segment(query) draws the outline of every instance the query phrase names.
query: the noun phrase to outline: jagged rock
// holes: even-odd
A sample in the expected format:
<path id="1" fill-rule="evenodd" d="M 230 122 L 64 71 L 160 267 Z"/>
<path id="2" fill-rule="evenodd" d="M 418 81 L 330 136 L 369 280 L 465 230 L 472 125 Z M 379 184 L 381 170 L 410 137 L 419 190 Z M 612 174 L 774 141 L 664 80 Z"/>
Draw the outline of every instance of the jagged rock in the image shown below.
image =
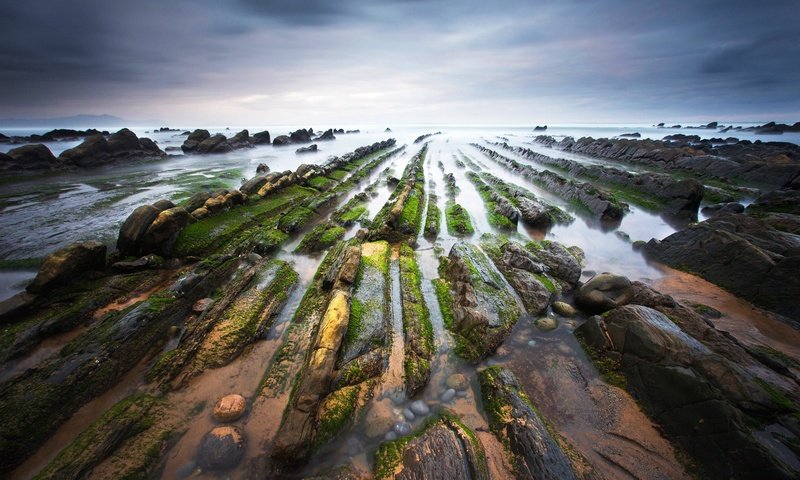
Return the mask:
<path id="1" fill-rule="evenodd" d="M 89 241 L 70 245 L 46 256 L 34 280 L 27 287 L 28 291 L 34 293 L 43 292 L 51 288 L 71 281 L 87 271 L 104 269 L 106 258 L 106 245 L 96 241 Z"/>
<path id="2" fill-rule="evenodd" d="M 180 232 L 185 226 L 194 220 L 190 214 L 182 207 L 176 207 L 161 211 L 156 218 L 148 227 L 146 231 L 141 238 L 142 252 L 152 252 L 164 255 L 169 255 Z"/>
<path id="3" fill-rule="evenodd" d="M 577 305 L 582 309 L 590 313 L 601 313 L 611 309 L 617 307 L 627 304 L 633 297 L 633 290 L 630 282 L 628 278 L 610 273 L 605 272 L 596 275 L 578 289 L 575 298 Z"/>
<path id="4" fill-rule="evenodd" d="M 543 241 L 539 244 L 541 248 L 535 248 L 527 250 L 532 254 L 534 259 L 547 267 L 547 273 L 556 279 L 560 281 L 561 286 L 570 290 L 576 286 L 581 276 L 580 254 L 573 253 L 577 247 L 566 248 L 559 243 L 550 241 Z"/>
<path id="5" fill-rule="evenodd" d="M 321 135 L 315 140 L 319 141 L 323 141 L 334 140 L 337 138 L 334 135 L 334 134 L 332 129 L 328 129 Z"/>
<path id="6" fill-rule="evenodd" d="M 248 130 L 244 129 L 232 137 L 228 142 L 231 148 L 234 149 L 248 148 L 253 146 L 253 142 Z"/>
<path id="7" fill-rule="evenodd" d="M 0 163 L 0 167 L 4 170 L 51 170 L 59 168 L 61 164 L 47 147 L 41 144 L 29 144 L 9 150 L 5 157 L 5 161 Z"/>
<path id="8" fill-rule="evenodd" d="M 221 398 L 215 405 L 213 411 L 213 417 L 217 420 L 223 422 L 232 422 L 238 420 L 244 413 L 246 406 L 246 402 L 245 398 L 238 394 L 230 394 Z"/>
<path id="9" fill-rule="evenodd" d="M 524 479 L 577 479 L 572 463 L 559 444 L 550 434 L 543 421 L 534 409 L 513 373 L 500 367 L 490 367 L 478 373 L 484 405 L 488 405 L 487 412 L 491 429 L 505 445 L 509 446 L 511 453 L 516 457 L 517 473 Z"/>
<path id="10" fill-rule="evenodd" d="M 236 466 L 244 455 L 245 439 L 243 432 L 237 426 L 221 426 L 213 429 L 203 437 L 198 448 L 197 457 L 197 463 L 202 468 L 210 470 L 226 470 Z"/>
<path id="11" fill-rule="evenodd" d="M 306 147 L 301 147 L 296 150 L 296 154 L 310 153 L 317 152 L 318 148 L 316 144 L 313 144 Z"/>
<path id="12" fill-rule="evenodd" d="M 270 170 L 269 166 L 263 163 L 261 163 L 257 166 L 256 173 L 259 174 L 265 174 L 269 172 Z"/>
<path id="13" fill-rule="evenodd" d="M 291 142 L 292 143 L 311 143 L 311 136 L 314 132 L 310 130 L 312 129 L 306 130 L 300 129 L 291 133 L 289 137 Z"/>
<path id="14" fill-rule="evenodd" d="M 207 130 L 201 129 L 196 129 L 190 134 L 184 142 L 181 148 L 184 153 L 192 153 L 196 151 L 201 143 L 209 138 L 210 138 L 210 134 Z"/>
<path id="15" fill-rule="evenodd" d="M 741 204 L 737 202 L 724 202 L 703 207 L 701 211 L 705 214 L 710 215 L 714 215 L 720 213 L 742 213 L 745 211 L 745 207 Z"/>
<path id="16" fill-rule="evenodd" d="M 800 215 L 800 190 L 796 189 L 782 189 L 769 192 L 759 197 L 747 208 L 748 212 L 766 212 L 783 213 L 796 215 Z"/>

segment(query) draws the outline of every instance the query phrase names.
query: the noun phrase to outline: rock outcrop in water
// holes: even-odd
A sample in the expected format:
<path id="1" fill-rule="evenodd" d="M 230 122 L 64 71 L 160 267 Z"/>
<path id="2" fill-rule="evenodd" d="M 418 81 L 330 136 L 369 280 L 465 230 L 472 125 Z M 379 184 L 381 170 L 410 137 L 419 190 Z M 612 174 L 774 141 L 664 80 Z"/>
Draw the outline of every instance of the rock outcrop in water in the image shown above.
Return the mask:
<path id="1" fill-rule="evenodd" d="M 718 144 L 671 141 L 617 139 L 595 139 L 587 137 L 576 140 L 569 136 L 559 141 L 549 136 L 537 136 L 535 141 L 544 145 L 570 152 L 580 153 L 643 166 L 665 172 L 688 172 L 700 178 L 713 178 L 725 181 L 740 180 L 759 183 L 775 188 L 790 184 L 800 173 L 800 146 L 794 144 L 777 142 L 758 142 L 741 141 L 731 144 Z"/>
<path id="2" fill-rule="evenodd" d="M 86 138 L 83 143 L 71 149 L 66 150 L 58 157 L 67 165 L 74 165 L 80 167 L 93 167 L 121 161 L 142 160 L 162 158 L 165 154 L 153 141 L 146 137 L 138 138 L 131 130 L 123 129 L 107 137 L 99 134 Z"/>
<path id="3" fill-rule="evenodd" d="M 106 245 L 96 241 L 88 241 L 70 245 L 48 255 L 44 260 L 35 278 L 27 287 L 28 291 L 36 293 L 43 292 L 53 287 L 65 284 L 74 280 L 87 272 L 94 270 L 103 270 L 106 265 Z"/>
<path id="4" fill-rule="evenodd" d="M 64 167 L 63 162 L 57 159 L 47 147 L 41 144 L 31 144 L 15 148 L 11 150 L 6 154 L 0 153 L 0 168 L 4 171 L 33 171 L 54 170 Z"/>
<path id="5" fill-rule="evenodd" d="M 245 148 L 250 148 L 258 144 L 269 143 L 269 132 L 265 131 L 257 134 L 251 137 L 249 133 L 246 129 L 239 132 L 229 139 L 224 135 L 219 133 L 212 136 L 207 130 L 201 129 L 197 129 L 188 136 L 181 147 L 184 153 L 208 154 L 221 153 L 226 153 L 235 150 Z"/>

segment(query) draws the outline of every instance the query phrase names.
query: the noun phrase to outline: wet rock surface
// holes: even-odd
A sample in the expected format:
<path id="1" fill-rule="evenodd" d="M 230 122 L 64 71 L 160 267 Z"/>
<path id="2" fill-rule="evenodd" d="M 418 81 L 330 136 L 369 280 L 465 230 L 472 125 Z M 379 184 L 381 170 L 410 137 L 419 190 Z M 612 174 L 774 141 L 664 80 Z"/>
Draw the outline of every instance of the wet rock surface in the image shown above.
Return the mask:
<path id="1" fill-rule="evenodd" d="M 796 272 L 800 264 L 800 236 L 777 230 L 761 219 L 741 214 L 719 214 L 705 221 L 692 225 L 661 240 L 651 240 L 643 249 L 648 257 L 678 268 L 686 269 L 756 304 L 797 321 L 800 317 L 800 302 L 794 292 L 800 291 Z"/>
<path id="2" fill-rule="evenodd" d="M 237 465 L 241 459 L 244 453 L 245 443 L 245 438 L 243 433 L 237 426 L 223 426 L 215 428 L 206 434 L 201 441 L 197 455 L 198 461 L 198 465 L 202 468 L 210 470 L 227 470 Z"/>
<path id="3" fill-rule="evenodd" d="M 44 261 L 32 283 L 27 286 L 27 290 L 35 293 L 44 291 L 69 282 L 92 270 L 104 270 L 106 261 L 106 246 L 98 241 L 89 241 L 71 245 L 55 252 L 45 257 Z"/>
<path id="4" fill-rule="evenodd" d="M 481 387 L 481 394 L 486 405 L 492 431 L 508 444 L 514 457 L 514 463 L 521 478 L 537 479 L 541 478 L 556 479 L 578 479 L 570 460 L 548 430 L 543 421 L 531 405 L 530 401 L 522 390 L 518 380 L 510 371 L 497 367 L 490 367 L 478 373 Z"/>
<path id="5" fill-rule="evenodd" d="M 594 276 L 577 290 L 575 298 L 578 306 L 590 313 L 602 313 L 613 308 L 627 304 L 633 297 L 633 291 L 630 280 L 625 277 L 605 272 Z"/>

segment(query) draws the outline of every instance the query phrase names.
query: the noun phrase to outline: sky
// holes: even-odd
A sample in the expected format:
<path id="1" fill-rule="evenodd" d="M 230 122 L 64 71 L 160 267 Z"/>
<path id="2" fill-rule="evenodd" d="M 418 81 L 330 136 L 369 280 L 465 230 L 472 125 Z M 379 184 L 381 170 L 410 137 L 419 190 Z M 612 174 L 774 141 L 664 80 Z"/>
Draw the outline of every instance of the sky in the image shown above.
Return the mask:
<path id="1" fill-rule="evenodd" d="M 111 114 L 127 119 L 158 119 L 171 124 L 205 125 L 378 124 L 524 124 L 719 121 L 800 121 L 800 3 L 796 0 L 725 1 L 521 0 L 473 1 L 357 0 L 139 0 L 135 2 L 99 0 L 0 0 L 0 118 L 39 118 L 80 114 Z"/>

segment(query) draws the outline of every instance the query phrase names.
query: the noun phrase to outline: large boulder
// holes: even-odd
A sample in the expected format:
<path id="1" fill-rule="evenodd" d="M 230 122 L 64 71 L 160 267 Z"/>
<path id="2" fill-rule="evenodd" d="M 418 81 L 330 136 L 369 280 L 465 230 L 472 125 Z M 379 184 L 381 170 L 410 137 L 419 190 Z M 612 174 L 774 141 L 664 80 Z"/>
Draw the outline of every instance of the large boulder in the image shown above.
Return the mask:
<path id="1" fill-rule="evenodd" d="M 245 129 L 239 132 L 231 138 L 228 142 L 233 149 L 248 148 L 254 146 L 248 130 Z"/>
<path id="2" fill-rule="evenodd" d="M 120 152 L 138 150 L 140 149 L 140 145 L 138 137 L 130 130 L 126 128 L 124 128 L 108 137 L 107 141 L 108 149 L 112 152 Z"/>
<path id="3" fill-rule="evenodd" d="M 125 221 L 120 228 L 117 243 L 117 249 L 125 256 L 134 256 L 139 254 L 141 241 L 145 233 L 154 220 L 158 217 L 160 210 L 152 205 L 142 205 L 134 210 Z"/>
<path id="4" fill-rule="evenodd" d="M 627 277 L 605 272 L 594 276 L 577 290 L 575 297 L 575 301 L 580 308 L 590 313 L 602 313 L 611 309 L 617 307 L 627 304 L 633 297 L 634 292 L 632 288 L 631 283 Z"/>
<path id="5" fill-rule="evenodd" d="M 316 140 L 321 141 L 331 140 L 335 140 L 336 138 L 334 134 L 332 129 L 327 129 L 323 134 L 319 136 Z"/>
<path id="6" fill-rule="evenodd" d="M 211 194 L 206 191 L 202 191 L 194 194 L 185 201 L 182 206 L 188 211 L 191 212 L 197 209 L 202 207 L 209 198 L 211 198 Z"/>
<path id="7" fill-rule="evenodd" d="M 197 457 L 197 463 L 201 468 L 209 470 L 227 470 L 237 465 L 244 455 L 245 441 L 244 433 L 237 426 L 221 426 L 213 429 L 204 435 L 198 448 Z"/>
<path id="8" fill-rule="evenodd" d="M 99 157 L 105 155 L 109 152 L 109 147 L 108 142 L 103 135 L 98 134 L 86 138 L 82 143 L 75 147 L 67 150 L 61 153 L 60 157 L 67 162 L 81 166 L 85 166 L 85 159 L 90 159 Z"/>
<path id="9" fill-rule="evenodd" d="M 58 168 L 61 164 L 47 147 L 41 144 L 29 144 L 9 150 L 7 154 L 13 161 L 10 165 L 6 164 L 6 170 L 50 170 Z"/>
<path id="10" fill-rule="evenodd" d="M 318 147 L 315 143 L 311 145 L 305 147 L 301 147 L 296 150 L 296 154 L 311 153 L 317 152 L 318 151 Z"/>
<path id="11" fill-rule="evenodd" d="M 285 135 L 281 135 L 274 138 L 273 143 L 274 146 L 281 146 L 288 145 L 292 143 L 292 141 L 289 136 Z"/>
<path id="12" fill-rule="evenodd" d="M 55 286 L 66 284 L 85 272 L 104 269 L 106 258 L 106 245 L 96 241 L 89 241 L 70 245 L 46 256 L 37 274 L 32 283 L 26 289 L 33 293 L 43 292 Z"/>
<path id="13" fill-rule="evenodd" d="M 200 143 L 210 138 L 210 134 L 207 130 L 201 129 L 196 129 L 186 139 L 181 147 L 184 153 L 192 153 L 197 150 Z"/>
<path id="14" fill-rule="evenodd" d="M 164 156 L 164 152 L 149 138 L 138 138 L 130 129 L 122 129 L 106 138 L 100 134 L 89 136 L 79 145 L 71 149 L 66 150 L 60 155 L 59 159 L 68 164 L 84 167 L 93 167 L 124 159 L 146 159 Z"/>
<path id="15" fill-rule="evenodd" d="M 310 133 L 309 130 L 300 129 L 291 133 L 290 136 L 291 143 L 310 143 L 312 139 L 311 136 L 313 132 Z"/>
<path id="16" fill-rule="evenodd" d="M 181 230 L 193 220 L 189 212 L 182 207 L 174 207 L 161 212 L 151 224 L 141 238 L 142 253 L 157 253 L 161 255 L 170 255 L 173 247 Z"/>
<path id="17" fill-rule="evenodd" d="M 246 182 L 240 187 L 240 191 L 246 194 L 251 195 L 257 193 L 267 182 L 266 176 L 262 175 L 257 175 Z"/>
<path id="18" fill-rule="evenodd" d="M 264 131 L 258 132 L 252 135 L 252 139 L 253 143 L 257 145 L 266 144 L 270 144 L 271 142 L 270 135 L 269 131 Z"/>

